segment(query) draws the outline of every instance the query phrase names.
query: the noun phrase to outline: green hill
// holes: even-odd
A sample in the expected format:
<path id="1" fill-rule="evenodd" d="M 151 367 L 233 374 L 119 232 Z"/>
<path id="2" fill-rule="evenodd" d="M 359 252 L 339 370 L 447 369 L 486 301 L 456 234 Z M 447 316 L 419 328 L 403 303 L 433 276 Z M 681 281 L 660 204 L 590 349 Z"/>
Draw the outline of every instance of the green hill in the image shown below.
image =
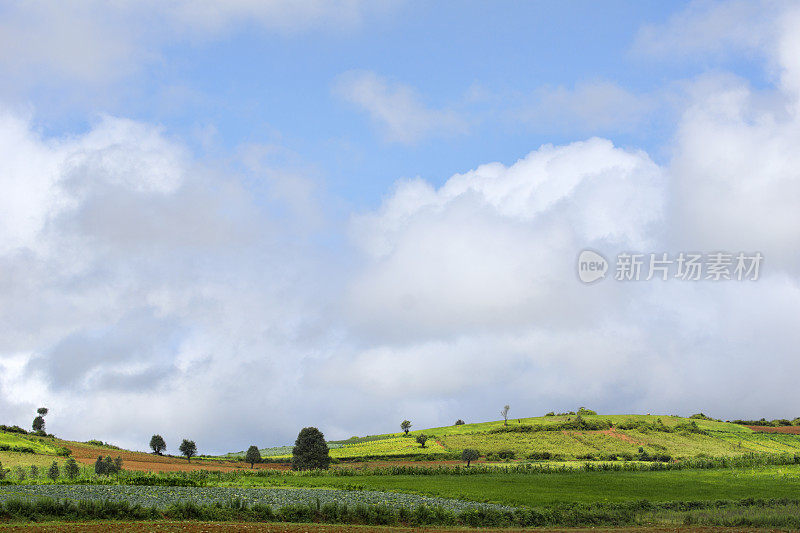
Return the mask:
<path id="1" fill-rule="evenodd" d="M 476 449 L 490 460 L 497 459 L 500 452 L 512 452 L 515 459 L 585 460 L 590 459 L 612 460 L 651 457 L 678 459 L 701 456 L 732 456 L 753 453 L 800 453 L 800 435 L 756 432 L 742 425 L 706 419 L 695 419 L 673 416 L 641 415 L 562 415 L 511 419 L 505 426 L 503 420 L 414 430 L 405 435 L 401 432 L 330 442 L 331 456 L 343 460 L 375 459 L 426 456 L 433 458 L 457 457 L 464 448 Z M 277 459 L 289 459 L 291 446 L 262 449 L 262 456 Z M 420 432 L 430 437 L 424 449 L 414 440 Z"/>

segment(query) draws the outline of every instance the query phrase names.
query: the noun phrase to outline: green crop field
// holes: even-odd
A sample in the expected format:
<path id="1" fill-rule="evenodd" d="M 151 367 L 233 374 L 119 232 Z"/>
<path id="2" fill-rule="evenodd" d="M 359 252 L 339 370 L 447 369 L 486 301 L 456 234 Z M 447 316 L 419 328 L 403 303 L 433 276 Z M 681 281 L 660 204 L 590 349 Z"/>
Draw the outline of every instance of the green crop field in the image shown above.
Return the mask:
<path id="1" fill-rule="evenodd" d="M 28 451 L 32 453 L 48 455 L 56 455 L 64 450 L 55 443 L 42 438 L 0 431 L 0 450 L 5 451 Z"/>
<path id="2" fill-rule="evenodd" d="M 797 498 L 800 493 L 800 466 L 782 466 L 751 469 L 690 470 L 655 472 L 593 472 L 579 471 L 561 474 L 525 474 L 504 472 L 469 475 L 414 475 L 345 477 L 331 476 L 285 476 L 268 481 L 283 486 L 340 488 L 407 492 L 424 495 L 518 506 L 541 506 L 570 502 L 590 503 L 635 501 L 644 499 L 650 501 L 692 501 L 751 498 Z"/>

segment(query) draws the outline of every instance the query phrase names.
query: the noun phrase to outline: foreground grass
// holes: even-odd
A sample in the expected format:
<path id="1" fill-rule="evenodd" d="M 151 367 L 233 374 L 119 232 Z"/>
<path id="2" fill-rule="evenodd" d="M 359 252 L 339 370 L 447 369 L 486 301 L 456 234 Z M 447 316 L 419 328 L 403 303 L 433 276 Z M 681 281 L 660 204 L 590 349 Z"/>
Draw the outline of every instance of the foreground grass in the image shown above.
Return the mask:
<path id="1" fill-rule="evenodd" d="M 393 526 L 319 524 L 315 523 L 289 524 L 232 522 L 174 522 L 168 521 L 150 522 L 97 521 L 95 522 L 53 522 L 41 524 L 0 524 L 0 531 L 6 532 L 35 533 L 66 533 L 79 532 L 102 533 L 108 532 L 135 533 L 145 532 L 166 533 L 200 532 L 205 533 L 233 533 L 242 531 L 249 532 L 276 533 L 415 533 L 423 530 L 417 528 Z M 670 526 L 641 527 L 641 526 L 616 528 L 591 528 L 592 533 L 674 533 L 676 529 Z M 475 533 L 475 528 L 453 527 L 441 527 L 433 528 L 429 526 L 423 529 L 429 533 Z M 732 531 L 727 528 L 690 526 L 679 528 L 682 533 L 709 533 L 719 531 Z M 532 532 L 537 530 L 512 528 L 482 528 L 481 531 L 487 533 L 510 533 L 514 531 Z M 579 533 L 589 531 L 585 528 L 554 529 L 548 528 L 548 533 Z"/>
<path id="2" fill-rule="evenodd" d="M 590 472 L 580 471 L 563 474 L 531 474 L 495 473 L 464 476 L 452 475 L 418 476 L 413 475 L 340 477 L 328 476 L 311 477 L 289 476 L 277 478 L 242 478 L 241 483 L 256 483 L 277 486 L 318 487 L 406 492 L 439 497 L 531 507 L 573 502 L 583 503 L 624 502 L 643 500 L 658 502 L 688 500 L 713 500 L 755 498 L 793 498 L 800 494 L 800 465 L 745 469 L 690 470 L 655 472 Z"/>

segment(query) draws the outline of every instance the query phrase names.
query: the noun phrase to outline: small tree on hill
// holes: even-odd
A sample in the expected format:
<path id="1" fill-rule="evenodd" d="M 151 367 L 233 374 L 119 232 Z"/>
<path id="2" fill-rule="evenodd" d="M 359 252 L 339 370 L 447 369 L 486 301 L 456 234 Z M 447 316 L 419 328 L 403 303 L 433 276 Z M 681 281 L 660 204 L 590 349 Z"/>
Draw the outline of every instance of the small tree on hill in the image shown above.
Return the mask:
<path id="1" fill-rule="evenodd" d="M 255 463 L 257 462 L 261 463 L 262 459 L 260 452 L 257 446 L 253 445 L 248 448 L 245 457 L 245 461 L 250 463 L 252 469 Z"/>
<path id="2" fill-rule="evenodd" d="M 35 432 L 40 433 L 45 433 L 45 421 L 44 416 L 46 416 L 49 411 L 46 407 L 41 407 L 37 409 L 38 416 L 35 417 L 32 423 L 32 428 Z"/>
<path id="3" fill-rule="evenodd" d="M 152 436 L 149 445 L 155 454 L 162 455 L 162 453 L 166 448 L 166 443 L 161 435 L 156 434 Z"/>
<path id="4" fill-rule="evenodd" d="M 464 425 L 465 423 L 462 419 L 458 419 L 455 423 L 456 427 L 458 425 Z"/>
<path id="5" fill-rule="evenodd" d="M 425 448 L 425 444 L 429 437 L 424 434 L 418 434 L 416 438 L 416 442 L 420 444 L 422 448 Z"/>
<path id="6" fill-rule="evenodd" d="M 510 409 L 510 405 L 505 405 L 501 411 L 500 412 L 501 415 L 504 421 L 504 425 L 507 426 L 508 417 Z"/>
<path id="7" fill-rule="evenodd" d="M 412 426 L 412 424 L 409 420 L 405 420 L 401 422 L 400 426 L 406 435 L 407 434 Z"/>
<path id="8" fill-rule="evenodd" d="M 69 458 L 66 462 L 64 468 L 64 474 L 71 480 L 77 478 L 80 472 L 79 466 L 74 458 Z"/>
<path id="9" fill-rule="evenodd" d="M 295 445 L 292 451 L 292 469 L 297 470 L 320 469 L 328 469 L 330 462 L 329 449 L 322 433 L 316 427 L 306 427 L 301 430 L 296 440 Z"/>
<path id="10" fill-rule="evenodd" d="M 481 456 L 477 450 L 467 448 L 462 451 L 462 461 L 466 461 L 468 467 L 470 466 L 470 462 L 476 460 Z"/>
<path id="11" fill-rule="evenodd" d="M 47 475 L 51 480 L 56 481 L 60 476 L 60 469 L 56 460 L 51 465 L 48 470 Z"/>
<path id="12" fill-rule="evenodd" d="M 197 448 L 195 442 L 184 438 L 179 447 L 181 454 L 187 458 L 188 462 L 191 462 L 191 458 L 197 454 Z"/>
<path id="13" fill-rule="evenodd" d="M 39 470 L 38 466 L 35 465 L 31 465 L 29 471 L 30 469 L 30 475 L 31 479 L 38 479 L 39 475 Z"/>

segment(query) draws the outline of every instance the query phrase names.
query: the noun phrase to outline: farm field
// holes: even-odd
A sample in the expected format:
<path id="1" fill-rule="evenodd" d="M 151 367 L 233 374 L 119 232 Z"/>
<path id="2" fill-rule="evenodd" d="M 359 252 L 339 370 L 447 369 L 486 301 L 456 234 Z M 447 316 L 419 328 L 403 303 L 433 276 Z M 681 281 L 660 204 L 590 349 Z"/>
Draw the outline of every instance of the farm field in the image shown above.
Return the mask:
<path id="1" fill-rule="evenodd" d="M 266 533 L 410 533 L 422 531 L 429 533 L 458 533 L 475 532 L 474 528 L 438 527 L 428 527 L 422 528 L 379 526 L 311 524 L 289 524 L 237 522 L 139 522 L 104 521 L 102 522 L 72 522 L 32 524 L 0 524 L 0 531 L 12 533 L 105 533 L 109 532 L 132 533 L 235 533 L 240 531 Z M 636 527 L 616 528 L 549 528 L 545 529 L 481 528 L 482 533 L 502 532 L 503 533 L 545 531 L 549 533 L 577 533 L 590 531 L 594 533 L 673 533 L 679 530 L 674 526 L 648 527 Z M 751 531 L 751 529 L 737 529 L 702 526 L 680 527 L 679 531 L 687 533 L 701 533 Z"/>
<path id="2" fill-rule="evenodd" d="M 800 436 L 785 430 L 780 432 L 767 432 L 731 423 L 671 416 L 647 415 L 589 415 L 582 418 L 588 423 L 608 421 L 615 427 L 603 430 L 556 430 L 521 432 L 514 431 L 515 427 L 533 426 L 542 428 L 574 421 L 576 417 L 567 415 L 510 419 L 506 427 L 502 421 L 496 421 L 414 430 L 406 436 L 399 432 L 331 442 L 331 458 L 350 460 L 366 457 L 371 459 L 446 454 L 456 456 L 465 448 L 477 449 L 482 455 L 508 450 L 513 451 L 517 459 L 524 459 L 527 455 L 546 452 L 561 459 L 582 459 L 587 456 L 630 455 L 638 453 L 640 448 L 650 454 L 666 454 L 676 459 L 700 456 L 729 457 L 754 453 L 800 453 Z M 291 446 L 261 449 L 262 456 L 278 459 L 290 459 Z M 650 425 L 663 424 L 670 432 L 647 428 L 623 429 L 615 426 L 632 423 Z M 702 432 L 689 432 L 673 428 L 692 423 Z M 430 438 L 422 449 L 414 440 L 422 432 Z M 241 456 L 243 451 L 219 457 L 226 458 Z"/>
<path id="3" fill-rule="evenodd" d="M 283 486 L 339 488 L 385 491 L 400 491 L 441 497 L 533 507 L 572 502 L 585 503 L 647 501 L 690 501 L 756 498 L 796 498 L 800 492 L 800 466 L 781 466 L 755 469 L 686 470 L 655 472 L 589 472 L 581 471 L 563 474 L 531 474 L 501 473 L 466 475 L 440 475 L 418 476 L 414 475 L 341 477 L 337 476 L 303 477 L 282 477 L 271 481 Z"/>
<path id="4" fill-rule="evenodd" d="M 507 512 L 504 524 L 599 525 L 734 525 L 747 523 L 763 526 L 800 525 L 800 465 L 793 456 L 800 453 L 800 434 L 755 431 L 748 427 L 717 421 L 646 415 L 586 416 L 575 430 L 575 416 L 541 417 L 471 424 L 401 433 L 360 437 L 330 443 L 330 454 L 335 460 L 330 472 L 288 473 L 291 446 L 267 449 L 269 461 L 252 467 L 236 454 L 194 457 L 190 463 L 183 458 L 124 450 L 109 445 L 3 434 L 8 447 L 29 443 L 28 453 L 5 451 L 0 453 L 8 478 L 0 484 L 0 505 L 50 505 L 85 504 L 134 506 L 113 516 L 130 519 L 198 518 L 204 520 L 259 520 L 264 506 L 274 510 L 267 520 L 295 522 L 312 518 L 326 506 L 376 509 L 365 522 L 351 512 L 345 522 L 379 524 L 405 524 L 398 514 L 424 508 L 441 509 L 445 518 L 422 523 L 432 526 L 464 524 L 463 512 Z M 62 478 L 54 484 L 43 473 L 55 459 L 63 467 L 66 451 L 84 467 L 75 485 Z M 98 456 L 122 457 L 124 472 L 114 476 L 95 475 L 94 463 Z M 466 469 L 457 458 L 465 447 L 480 450 L 479 468 Z M 38 478 L 19 481 L 15 468 L 38 465 Z M 539 512 L 551 517 L 532 522 L 512 517 L 521 512 Z M 573 506 L 584 506 L 574 518 L 553 518 Z M 498 452 L 511 450 L 517 458 L 500 462 Z M 420 432 L 430 437 L 422 449 L 415 439 Z M 697 457 L 730 458 L 753 455 L 742 459 L 709 461 Z M 491 526 L 494 519 L 483 517 L 476 524 Z M 725 502 L 722 509 L 712 512 L 711 502 Z M 665 457 L 659 465 L 646 455 Z M 73 512 L 52 517 L 81 517 Z"/>
<path id="5" fill-rule="evenodd" d="M 333 502 L 350 506 L 363 505 L 384 505 L 394 508 L 411 508 L 423 505 L 457 511 L 476 508 L 511 509 L 501 505 L 420 495 L 402 492 L 393 492 L 313 489 L 303 488 L 250 488 L 228 487 L 168 487 L 112 485 L 46 485 L 21 485 L 0 487 L 0 502 L 16 499 L 31 500 L 42 497 L 58 500 L 67 499 L 77 501 L 113 501 L 163 509 L 178 503 L 190 503 L 209 506 L 224 504 L 234 499 L 248 505 L 261 504 L 276 508 L 296 504 L 324 504 Z"/>

